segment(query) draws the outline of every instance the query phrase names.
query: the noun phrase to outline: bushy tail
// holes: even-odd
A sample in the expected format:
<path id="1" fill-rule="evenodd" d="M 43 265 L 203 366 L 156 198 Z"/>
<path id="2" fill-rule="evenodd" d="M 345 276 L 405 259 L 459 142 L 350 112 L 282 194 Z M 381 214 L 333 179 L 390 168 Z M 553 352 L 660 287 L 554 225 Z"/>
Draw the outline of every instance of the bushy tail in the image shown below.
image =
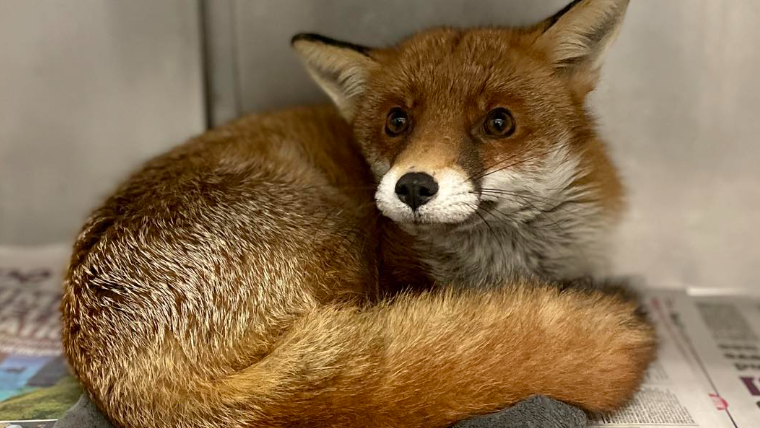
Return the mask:
<path id="1" fill-rule="evenodd" d="M 214 380 L 194 376 L 189 370 L 164 361 L 165 369 L 177 372 L 148 391 L 130 391 L 128 382 L 96 400 L 116 422 L 127 427 L 272 427 L 295 426 L 334 427 L 444 427 L 474 414 L 497 410 L 536 394 L 546 395 L 593 411 L 609 411 L 622 405 L 633 394 L 654 354 L 653 330 L 636 312 L 636 303 L 597 291 L 564 290 L 532 285 L 484 292 L 446 293 L 401 297 L 391 302 L 366 309 L 337 306 L 324 307 L 300 319 L 269 354 L 252 366 Z"/>

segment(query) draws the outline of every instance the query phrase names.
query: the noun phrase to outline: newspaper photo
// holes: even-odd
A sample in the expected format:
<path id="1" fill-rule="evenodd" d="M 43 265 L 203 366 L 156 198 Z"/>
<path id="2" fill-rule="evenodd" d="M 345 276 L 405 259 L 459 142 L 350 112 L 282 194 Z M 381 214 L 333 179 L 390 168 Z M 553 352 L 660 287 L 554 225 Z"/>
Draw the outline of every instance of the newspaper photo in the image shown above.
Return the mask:
<path id="1" fill-rule="evenodd" d="M 69 375 L 65 360 L 61 355 L 60 324 L 59 311 L 62 277 L 69 251 L 67 247 L 55 246 L 30 249 L 0 248 L 0 427 L 45 428 L 52 427 L 54 421 L 78 400 L 81 390 L 75 379 Z"/>

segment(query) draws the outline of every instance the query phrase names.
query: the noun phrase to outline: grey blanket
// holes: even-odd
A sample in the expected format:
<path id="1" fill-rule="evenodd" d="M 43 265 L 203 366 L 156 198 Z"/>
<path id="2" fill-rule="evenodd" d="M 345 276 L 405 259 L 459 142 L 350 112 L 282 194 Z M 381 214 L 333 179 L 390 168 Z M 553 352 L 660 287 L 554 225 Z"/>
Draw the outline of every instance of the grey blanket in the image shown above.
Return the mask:
<path id="1" fill-rule="evenodd" d="M 581 428 L 586 426 L 587 419 L 585 413 L 579 409 L 545 397 L 534 397 L 510 408 L 494 414 L 476 417 L 456 424 L 453 428 Z M 54 428 L 112 428 L 112 426 L 85 394 L 80 399 L 54 426 Z"/>

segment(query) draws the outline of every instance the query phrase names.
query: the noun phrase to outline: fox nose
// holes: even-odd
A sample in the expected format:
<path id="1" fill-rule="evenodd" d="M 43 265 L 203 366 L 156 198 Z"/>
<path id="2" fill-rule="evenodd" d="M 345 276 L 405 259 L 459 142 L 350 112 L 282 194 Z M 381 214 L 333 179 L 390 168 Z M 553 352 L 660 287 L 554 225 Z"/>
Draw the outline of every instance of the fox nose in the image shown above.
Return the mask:
<path id="1" fill-rule="evenodd" d="M 397 182 L 395 188 L 395 192 L 400 200 L 416 211 L 421 206 L 425 204 L 433 198 L 438 191 L 439 187 L 434 178 L 428 174 L 415 172 L 416 173 L 408 173 L 402 176 Z"/>

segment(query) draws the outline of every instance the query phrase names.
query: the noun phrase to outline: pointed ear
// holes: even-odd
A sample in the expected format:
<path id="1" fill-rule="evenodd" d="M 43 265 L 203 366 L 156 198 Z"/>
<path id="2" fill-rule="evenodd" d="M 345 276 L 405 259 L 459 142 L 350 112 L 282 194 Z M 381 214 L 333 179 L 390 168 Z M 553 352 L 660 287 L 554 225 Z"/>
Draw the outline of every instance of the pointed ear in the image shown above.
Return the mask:
<path id="1" fill-rule="evenodd" d="M 538 37 L 538 46 L 546 51 L 550 59 L 558 71 L 566 73 L 576 78 L 580 78 L 593 89 L 598 79 L 599 70 L 606 52 L 618 34 L 628 5 L 629 0 L 575 0 L 555 15 L 538 25 L 538 29 L 541 33 Z"/>
<path id="2" fill-rule="evenodd" d="M 302 60 L 311 76 L 331 98 L 343 116 L 350 122 L 355 114 L 357 99 L 364 91 L 368 74 L 378 64 L 370 56 L 371 49 L 365 47 L 339 41 L 315 34 L 299 34 L 293 37 L 291 44 Z"/>

